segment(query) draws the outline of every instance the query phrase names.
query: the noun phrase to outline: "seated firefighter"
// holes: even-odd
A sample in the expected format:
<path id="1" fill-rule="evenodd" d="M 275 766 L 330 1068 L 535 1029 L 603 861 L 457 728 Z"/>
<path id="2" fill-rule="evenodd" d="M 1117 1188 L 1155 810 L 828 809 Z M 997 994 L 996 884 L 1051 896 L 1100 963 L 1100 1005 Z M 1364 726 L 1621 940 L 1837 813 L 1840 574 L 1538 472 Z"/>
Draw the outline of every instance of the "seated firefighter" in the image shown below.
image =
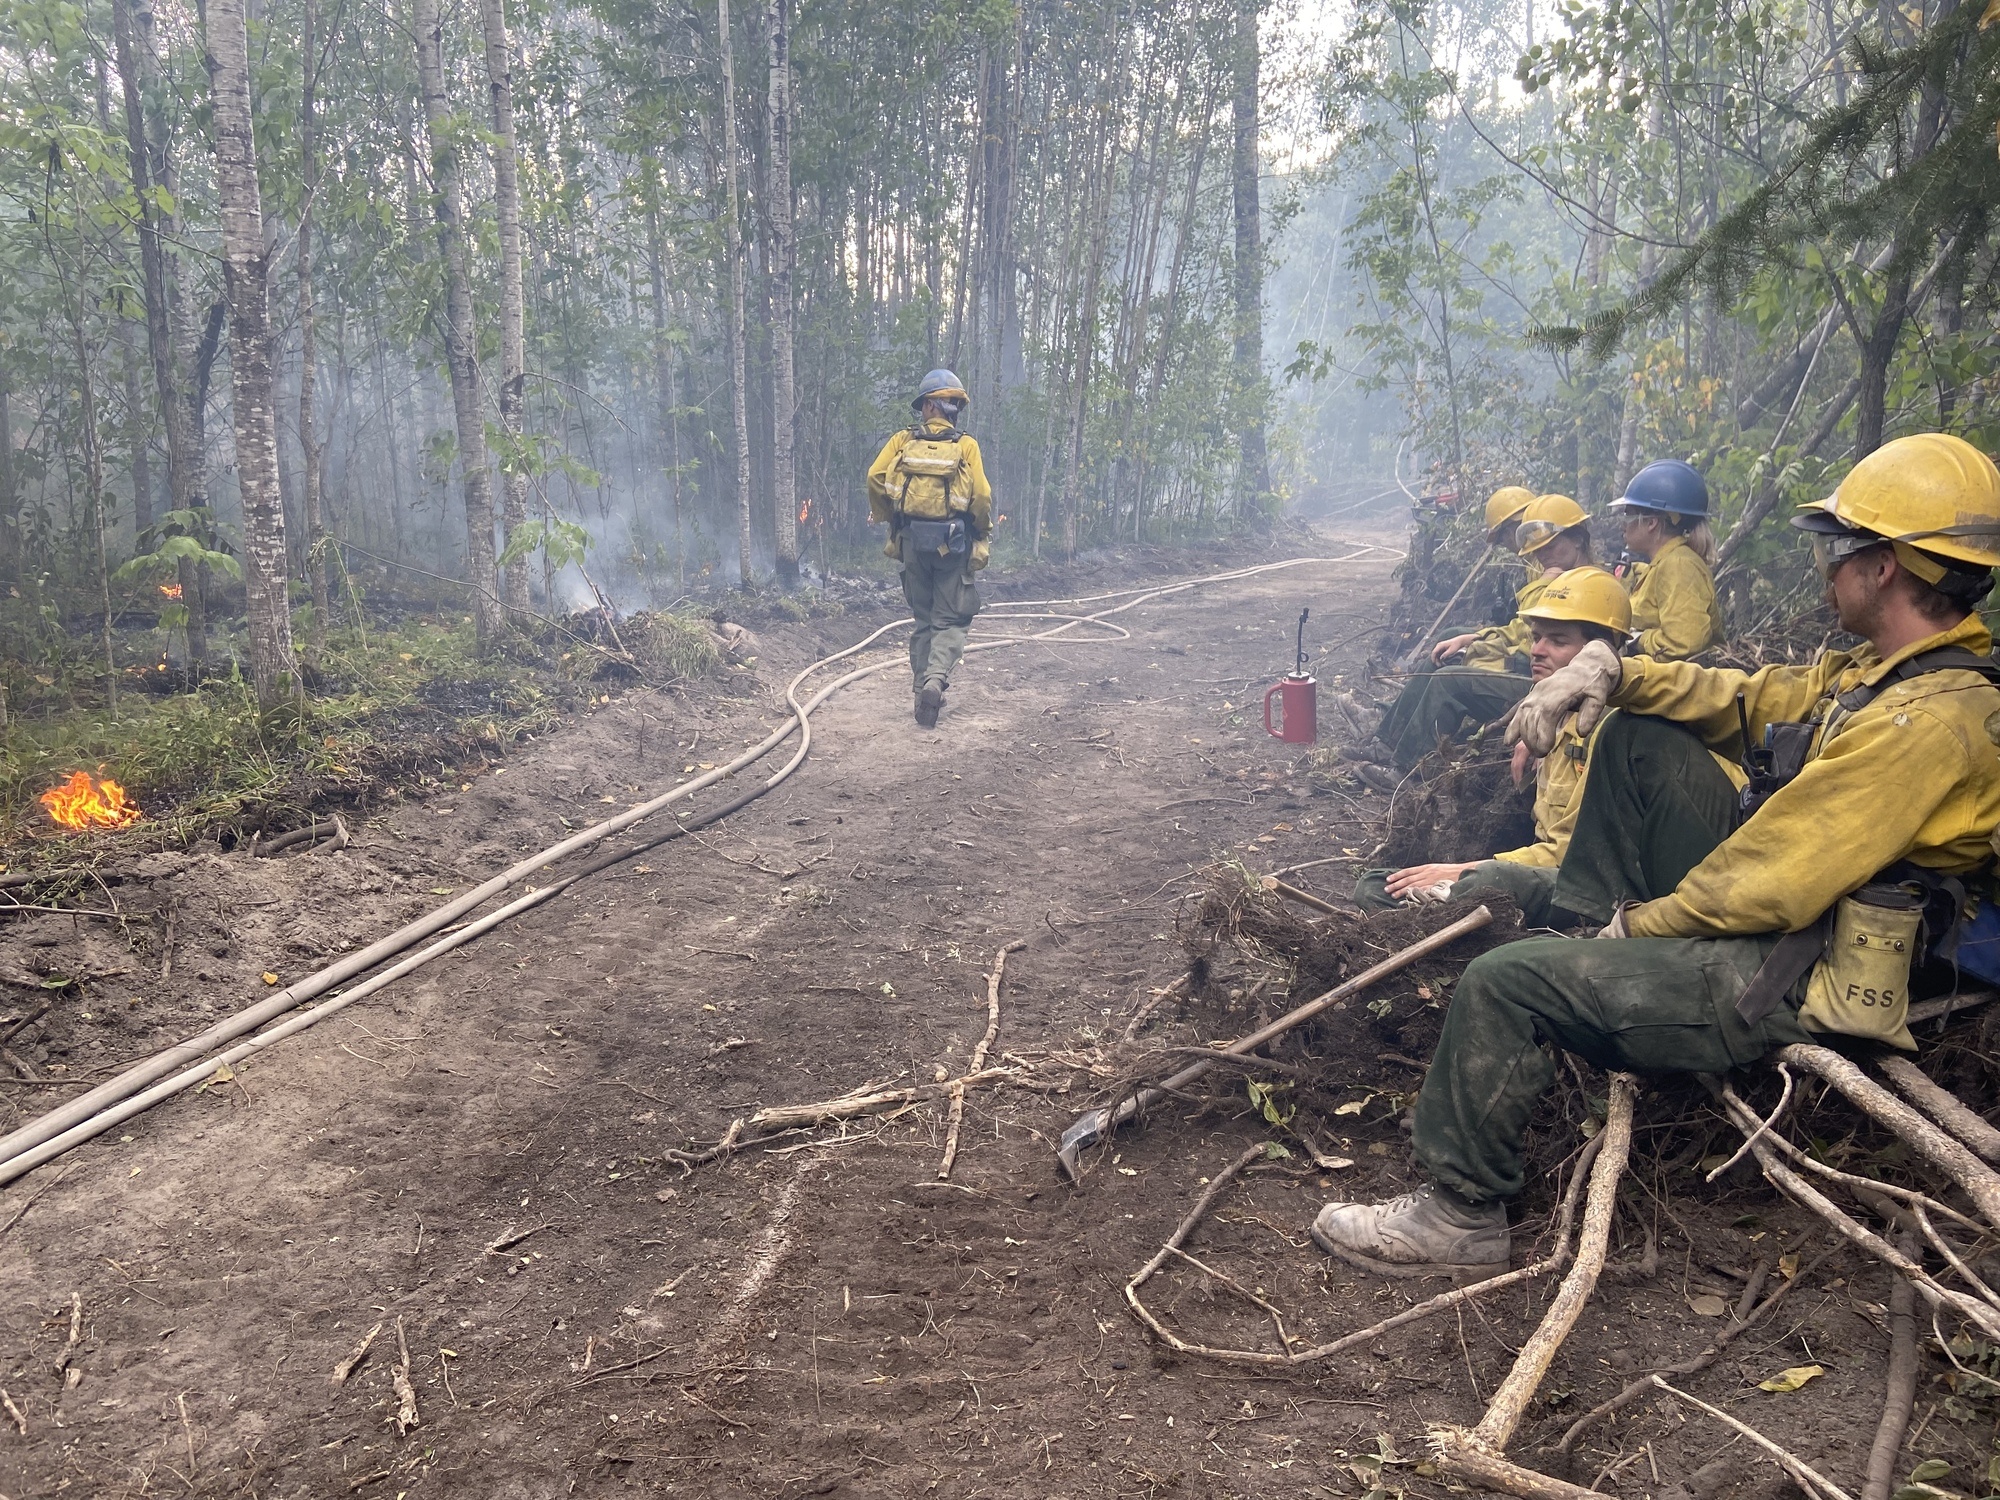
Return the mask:
<path id="1" fill-rule="evenodd" d="M 1724 640 L 1724 625 L 1712 577 L 1713 543 L 1708 524 L 1709 492 L 1700 472 L 1678 460 L 1662 460 L 1647 465 L 1632 477 L 1622 497 L 1607 509 L 1621 520 L 1624 548 L 1639 559 L 1630 576 L 1635 655 L 1669 659 L 1691 658 Z"/>
<path id="2" fill-rule="evenodd" d="M 1532 499 L 1509 516 L 1503 512 L 1523 490 L 1499 490 L 1488 504 L 1489 542 L 1495 546 L 1511 546 L 1526 560 L 1529 577 L 1516 595 L 1516 615 L 1506 623 L 1439 641 L 1431 652 L 1434 668 L 1410 679 L 1375 731 L 1398 770 L 1406 772 L 1443 740 L 1455 740 L 1505 716 L 1524 697 L 1529 685 L 1531 636 L 1526 614 L 1557 575 L 1591 561 L 1588 519 L 1578 504 L 1564 495 L 1546 495 Z"/>
<path id="3" fill-rule="evenodd" d="M 1841 1031 L 1905 1046 L 1911 953 L 1926 946 L 1948 952 L 1962 908 L 1959 880 L 1991 862 L 2000 820 L 2000 675 L 1987 628 L 1973 611 L 2000 564 L 2000 473 L 1985 455 L 1957 438 L 1932 434 L 1897 439 L 1858 463 L 1829 500 L 1800 508 L 1831 607 L 1862 644 L 1802 667 L 1770 666 L 1753 674 L 1614 654 L 1595 642 L 1534 688 L 1513 717 L 1509 733 L 1546 750 L 1572 714 L 1584 734 L 1610 704 L 1620 709 L 1595 737 L 1582 805 L 1553 898 L 1557 905 L 1607 923 L 1598 941 L 1532 937 L 1480 955 L 1462 975 L 1414 1112 L 1413 1150 L 1432 1183 L 1385 1204 L 1328 1203 L 1311 1228 L 1326 1252 L 1387 1275 L 1488 1275 L 1508 1264 L 1507 1201 L 1523 1189 L 1522 1145 L 1532 1106 L 1555 1078 L 1554 1046 L 1606 1069 L 1724 1073 L 1819 1031 Z M 1741 798 L 1708 751 L 1754 737 L 1766 747 Z"/>
<path id="4" fill-rule="evenodd" d="M 974 574 L 988 565 L 994 523 L 992 496 L 977 441 L 955 426 L 969 399 L 955 374 L 939 368 L 926 374 L 911 404 L 917 423 L 891 436 L 867 471 L 871 523 L 890 525 L 884 555 L 900 560 L 903 589 L 915 620 L 909 644 L 916 724 L 927 729 L 936 727 L 951 675 L 964 654 L 969 628 L 981 605 Z"/>
<path id="5" fill-rule="evenodd" d="M 1552 909 L 1556 880 L 1577 816 L 1594 736 L 1579 732 L 1573 715 L 1559 727 L 1554 745 L 1541 761 L 1536 774 L 1535 842 L 1476 861 L 1428 863 L 1393 871 L 1366 871 L 1357 879 L 1352 899 L 1366 910 L 1380 910 L 1408 901 L 1480 899 L 1495 890 L 1512 898 L 1532 927 L 1565 924 L 1570 916 Z M 1524 616 L 1532 633 L 1531 676 L 1537 683 L 1566 666 L 1593 640 L 1616 650 L 1629 632 L 1630 604 L 1621 584 L 1602 569 L 1587 566 L 1566 571 L 1552 580 Z M 1517 780 L 1526 757 L 1517 754 Z"/>

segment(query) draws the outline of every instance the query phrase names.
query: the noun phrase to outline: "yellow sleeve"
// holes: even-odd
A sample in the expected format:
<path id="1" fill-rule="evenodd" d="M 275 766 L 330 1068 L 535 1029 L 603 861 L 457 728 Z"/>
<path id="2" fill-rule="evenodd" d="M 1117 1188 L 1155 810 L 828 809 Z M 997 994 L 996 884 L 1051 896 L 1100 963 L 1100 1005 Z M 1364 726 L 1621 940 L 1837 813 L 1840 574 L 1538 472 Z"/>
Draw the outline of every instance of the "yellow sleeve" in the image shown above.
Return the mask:
<path id="1" fill-rule="evenodd" d="M 908 430 L 900 430 L 891 436 L 869 468 L 867 475 L 867 484 L 871 522 L 877 524 L 887 523 L 893 519 L 893 509 L 888 498 L 887 483 L 896 461 L 908 441 Z"/>
<path id="2" fill-rule="evenodd" d="M 1805 768 L 1687 875 L 1672 894 L 1635 908 L 1627 916 L 1633 937 L 1724 937 L 1798 931 L 1880 870 L 1936 837 L 1935 829 L 1973 823 L 1979 815 L 1979 780 L 1964 742 L 1943 717 L 1922 704 L 1857 715 Z"/>
<path id="3" fill-rule="evenodd" d="M 1536 843 L 1493 856 L 1500 862 L 1540 868 L 1555 868 L 1561 865 L 1575 828 L 1588 773 L 1589 757 L 1596 735 L 1587 742 L 1575 735 L 1573 716 L 1565 725 L 1562 736 L 1538 769 L 1535 807 Z"/>
<path id="4" fill-rule="evenodd" d="M 1614 706 L 1679 722 L 1697 734 L 1711 749 L 1738 756 L 1743 749 L 1736 704 L 1737 694 L 1742 693 L 1754 743 L 1761 744 L 1763 727 L 1774 721 L 1804 719 L 1850 661 L 1844 653 L 1829 653 L 1819 662 L 1807 667 L 1777 665 L 1763 668 L 1753 674 L 1726 668 L 1707 668 L 1684 662 L 1637 657 L 1625 659 L 1621 683 L 1608 700 Z"/>
<path id="5" fill-rule="evenodd" d="M 1637 654 L 1679 660 L 1696 655 L 1722 640 L 1722 624 L 1710 568 L 1683 542 L 1662 553 L 1647 570 L 1634 593 L 1632 602 Z"/>
<path id="6" fill-rule="evenodd" d="M 983 468 L 983 462 L 977 441 L 968 436 L 962 439 L 965 450 L 964 462 L 972 488 L 969 516 L 971 533 L 975 539 L 984 540 L 990 538 L 993 530 L 993 500 L 991 487 Z"/>
<path id="7" fill-rule="evenodd" d="M 1532 644 L 1531 631 L 1522 613 L 1539 601 L 1551 580 L 1539 571 L 1517 591 L 1515 616 L 1504 624 L 1485 627 L 1475 633 L 1464 654 L 1464 664 L 1472 666 L 1487 666 L 1506 671 L 1510 657 L 1527 656 Z"/>

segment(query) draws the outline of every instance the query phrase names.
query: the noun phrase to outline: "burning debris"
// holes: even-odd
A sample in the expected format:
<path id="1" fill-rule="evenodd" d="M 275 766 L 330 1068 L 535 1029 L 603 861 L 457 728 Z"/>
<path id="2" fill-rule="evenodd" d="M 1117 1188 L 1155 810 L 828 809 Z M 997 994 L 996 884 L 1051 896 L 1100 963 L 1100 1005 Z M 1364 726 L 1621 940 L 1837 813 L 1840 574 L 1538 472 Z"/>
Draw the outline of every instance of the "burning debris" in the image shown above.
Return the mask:
<path id="1" fill-rule="evenodd" d="M 120 784 L 108 777 L 96 782 L 86 771 L 79 770 L 72 773 L 68 781 L 42 793 L 39 800 L 59 826 L 74 833 L 127 828 L 141 819 L 142 813 L 137 804 L 130 800 Z"/>

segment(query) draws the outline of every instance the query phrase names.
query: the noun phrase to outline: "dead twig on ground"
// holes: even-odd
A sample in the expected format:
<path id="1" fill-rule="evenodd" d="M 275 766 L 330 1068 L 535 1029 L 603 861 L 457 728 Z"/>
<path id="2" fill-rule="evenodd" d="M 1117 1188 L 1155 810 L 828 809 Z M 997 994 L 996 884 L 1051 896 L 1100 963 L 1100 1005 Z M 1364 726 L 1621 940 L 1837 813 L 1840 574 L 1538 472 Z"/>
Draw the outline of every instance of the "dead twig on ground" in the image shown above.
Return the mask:
<path id="1" fill-rule="evenodd" d="M 924 1100 L 949 1095 L 952 1089 L 1023 1077 L 1021 1068 L 991 1067 L 932 1084 L 872 1092 L 864 1091 L 816 1103 L 770 1107 L 733 1122 L 717 1145 L 693 1153 L 669 1148 L 662 1155 L 688 1169 L 715 1161 L 747 1145 L 784 1132 L 816 1126 L 863 1115 L 897 1111 Z"/>
<path id="2" fill-rule="evenodd" d="M 62 1180 L 68 1169 L 67 1165 L 26 1200 L 4 1224 L 0 1224 L 0 1236 L 3 1236 L 18 1224 L 35 1204 Z"/>
<path id="3" fill-rule="evenodd" d="M 0 1406 L 4 1406 L 6 1412 L 15 1425 L 20 1436 L 26 1437 L 28 1433 L 28 1423 L 21 1409 L 4 1387 L 0 1389 Z"/>
<path id="4" fill-rule="evenodd" d="M 973 1074 L 980 1072 L 997 1037 L 1001 1019 L 1000 996 L 1006 958 L 1011 953 L 1026 948 L 1025 940 L 1015 939 L 1002 946 L 996 954 L 992 970 L 987 977 L 988 1024 L 970 1059 L 967 1071 Z M 963 1116 L 965 1092 L 963 1084 L 952 1087 L 949 1098 L 946 1140 L 936 1178 L 941 1181 L 949 1178 L 957 1155 Z"/>
<path id="5" fill-rule="evenodd" d="M 1729 1414 L 1675 1387 L 1659 1376 L 1653 1376 L 1652 1383 L 1666 1393 L 1708 1414 L 1748 1439 L 1766 1452 L 1809 1494 L 1831 1500 L 1852 1500 L 1851 1496 L 1806 1464 L 1795 1455 Z"/>
<path id="6" fill-rule="evenodd" d="M 400 1437 L 419 1423 L 418 1401 L 411 1378 L 411 1361 L 404 1329 L 403 1320 L 400 1316 L 394 1321 L 400 1353 L 399 1362 L 392 1372 L 392 1382 L 399 1404 L 394 1420 Z"/>
<path id="7" fill-rule="evenodd" d="M 1647 1372 L 1628 1383 L 1617 1395 L 1597 1405 L 1574 1422 L 1554 1447 L 1554 1451 L 1565 1455 L 1573 1451 L 1575 1443 L 1590 1426 L 1624 1408 L 1652 1389 L 1651 1377 L 1657 1374 L 1681 1379 L 1698 1373 L 1712 1365 L 1735 1340 L 1759 1324 L 1832 1253 L 1827 1249 L 1799 1267 L 1794 1275 L 1785 1279 L 1739 1321 L 1722 1330 L 1700 1354 L 1679 1363 Z"/>
<path id="8" fill-rule="evenodd" d="M 1265 1143 L 1259 1142 L 1218 1173 L 1162 1247 L 1125 1285 L 1124 1298 L 1135 1316 L 1156 1337 L 1176 1351 L 1229 1363 L 1259 1366 L 1294 1366 L 1316 1362 L 1370 1343 L 1394 1329 L 1456 1307 L 1477 1297 L 1542 1276 L 1567 1263 L 1578 1203 L 1592 1165 L 1604 1142 L 1602 1131 L 1584 1149 L 1559 1209 L 1556 1245 L 1548 1256 L 1526 1267 L 1440 1294 L 1372 1325 L 1310 1349 L 1277 1353 L 1217 1348 L 1183 1340 L 1160 1322 L 1139 1297 L 1139 1289 L 1173 1256 L 1187 1258 L 1181 1248 L 1229 1183 L 1265 1153 Z"/>
<path id="9" fill-rule="evenodd" d="M 336 1365 L 330 1377 L 330 1383 L 336 1386 L 343 1386 L 365 1359 L 384 1326 L 379 1320 L 363 1337 L 359 1344 L 349 1356 Z"/>
<path id="10" fill-rule="evenodd" d="M 487 1245 L 484 1250 L 484 1254 L 498 1254 L 542 1231 L 555 1226 L 555 1221 L 547 1221 L 517 1232 L 511 1225 L 503 1234 Z"/>
<path id="11" fill-rule="evenodd" d="M 1121 1040 L 1128 1042 L 1133 1041 L 1146 1021 L 1159 1006 L 1168 999 L 1184 992 L 1188 986 L 1191 975 L 1184 974 L 1165 987 L 1152 991 L 1148 997 L 1137 1009 L 1123 1031 Z"/>

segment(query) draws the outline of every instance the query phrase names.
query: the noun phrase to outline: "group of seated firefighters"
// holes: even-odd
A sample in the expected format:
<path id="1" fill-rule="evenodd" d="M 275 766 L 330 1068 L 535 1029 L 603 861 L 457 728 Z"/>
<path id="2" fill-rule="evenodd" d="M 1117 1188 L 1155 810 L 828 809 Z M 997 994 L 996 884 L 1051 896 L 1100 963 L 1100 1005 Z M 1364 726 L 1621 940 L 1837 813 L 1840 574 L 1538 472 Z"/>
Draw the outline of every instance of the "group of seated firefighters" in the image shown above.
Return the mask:
<path id="1" fill-rule="evenodd" d="M 1413 1113 L 1413 1151 L 1429 1183 L 1387 1203 L 1327 1203 L 1310 1231 L 1321 1250 L 1383 1275 L 1486 1277 L 1509 1265 L 1507 1202 L 1523 1190 L 1522 1143 L 1532 1107 L 1556 1076 L 1550 1044 L 1609 1071 L 1723 1073 L 1827 1031 L 1913 1049 L 1906 1022 L 1912 973 L 1952 985 L 1957 941 L 2000 845 L 2000 670 L 1979 608 L 2000 562 L 2000 469 L 1961 438 L 1933 433 L 1897 438 L 1856 463 L 1830 497 L 1798 508 L 1828 603 L 1857 645 L 1751 673 L 1689 661 L 1721 640 L 1703 478 L 1673 460 L 1641 469 L 1616 505 L 1626 548 L 1643 561 L 1625 582 L 1593 563 L 1586 514 L 1569 497 L 1503 489 L 1487 504 L 1488 539 L 1522 553 L 1531 571 L 1511 622 L 1444 641 L 1383 720 L 1378 736 L 1404 770 L 1440 743 L 1504 718 L 1518 778 L 1536 757 L 1535 843 L 1484 860 L 1363 873 L 1355 897 L 1366 906 L 1507 894 L 1531 926 L 1565 928 L 1606 941 L 1539 935 L 1485 952 L 1463 972 Z"/>

